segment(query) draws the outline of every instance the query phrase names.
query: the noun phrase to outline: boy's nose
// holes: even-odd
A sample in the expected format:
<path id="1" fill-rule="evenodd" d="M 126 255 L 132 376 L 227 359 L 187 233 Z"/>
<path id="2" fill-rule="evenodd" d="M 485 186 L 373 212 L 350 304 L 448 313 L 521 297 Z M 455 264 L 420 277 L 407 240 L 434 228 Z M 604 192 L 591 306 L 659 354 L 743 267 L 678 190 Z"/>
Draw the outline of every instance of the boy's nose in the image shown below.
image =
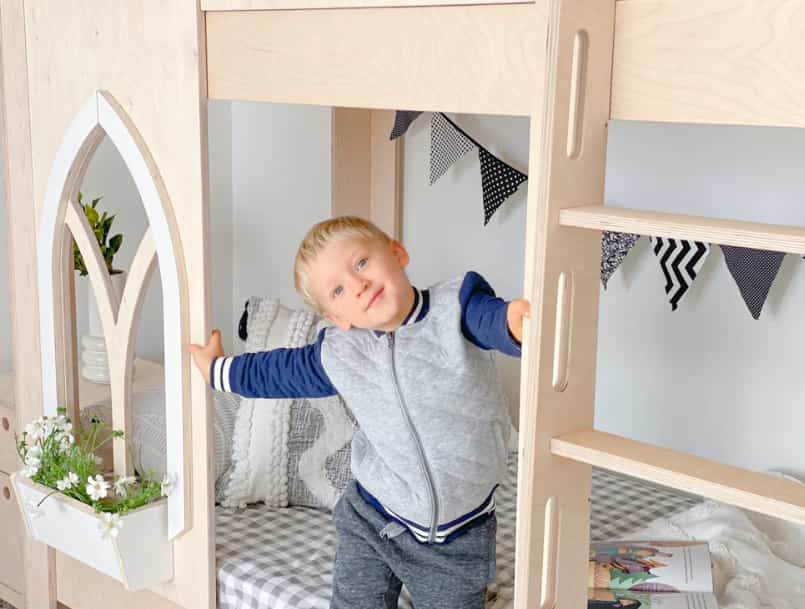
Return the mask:
<path id="1" fill-rule="evenodd" d="M 361 297 L 365 291 L 370 287 L 370 281 L 363 279 L 359 279 L 357 285 L 357 297 Z"/>

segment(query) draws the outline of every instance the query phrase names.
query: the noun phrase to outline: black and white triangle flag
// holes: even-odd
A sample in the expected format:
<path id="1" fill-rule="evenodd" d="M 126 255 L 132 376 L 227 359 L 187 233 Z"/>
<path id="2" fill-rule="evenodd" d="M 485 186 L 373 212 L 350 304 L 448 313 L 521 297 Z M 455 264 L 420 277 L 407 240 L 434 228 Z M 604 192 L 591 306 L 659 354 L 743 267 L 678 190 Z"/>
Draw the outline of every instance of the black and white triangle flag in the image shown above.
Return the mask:
<path id="1" fill-rule="evenodd" d="M 753 318 L 758 320 L 772 284 L 778 272 L 784 257 L 784 253 L 725 245 L 721 245 L 727 267 L 734 279 Z"/>
<path id="2" fill-rule="evenodd" d="M 422 113 L 421 111 L 396 111 L 394 125 L 390 135 L 390 140 L 396 139 L 406 133 L 408 129 L 415 119 L 419 117 Z"/>
<path id="3" fill-rule="evenodd" d="M 478 150 L 481 168 L 484 214 L 484 225 L 488 224 L 492 216 L 507 198 L 516 191 L 521 183 L 527 179 L 527 175 L 517 170 L 493 155 L 480 146 Z"/>
<path id="4" fill-rule="evenodd" d="M 700 242 L 659 237 L 653 237 L 653 250 L 658 259 L 666 281 L 665 288 L 672 310 L 676 310 L 680 301 L 692 284 L 709 252 L 710 248 L 709 244 Z"/>
<path id="5" fill-rule="evenodd" d="M 457 130 L 441 113 L 433 113 L 431 123 L 430 185 L 432 185 L 457 161 L 476 145 L 462 133 Z"/>
<path id="6" fill-rule="evenodd" d="M 634 246 L 639 239 L 639 235 L 634 234 L 609 231 L 604 231 L 602 235 L 601 274 L 601 279 L 604 289 L 606 289 L 608 281 Z"/>

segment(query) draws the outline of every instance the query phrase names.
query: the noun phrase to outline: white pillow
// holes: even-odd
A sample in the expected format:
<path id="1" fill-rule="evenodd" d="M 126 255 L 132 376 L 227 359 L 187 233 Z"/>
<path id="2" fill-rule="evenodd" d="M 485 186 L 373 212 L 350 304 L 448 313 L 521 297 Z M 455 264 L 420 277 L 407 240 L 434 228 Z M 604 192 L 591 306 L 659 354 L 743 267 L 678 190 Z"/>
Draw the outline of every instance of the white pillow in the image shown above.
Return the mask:
<path id="1" fill-rule="evenodd" d="M 350 446 L 355 427 L 354 419 L 339 395 L 314 399 L 242 399 L 234 431 L 231 473 L 222 486 L 221 503 L 230 508 L 261 501 L 270 507 L 304 506 L 331 510 L 351 478 L 350 463 Z M 326 322 L 312 312 L 290 309 L 281 305 L 277 299 L 253 297 L 247 303 L 247 317 L 241 327 L 247 331 L 246 351 L 253 352 L 283 347 L 299 347 L 314 342 Z"/>
<path id="2" fill-rule="evenodd" d="M 166 448 L 165 395 L 162 385 L 137 392 L 132 395 L 132 422 L 133 428 L 129 439 L 134 451 L 134 465 L 137 470 L 143 473 L 147 472 L 160 479 L 166 474 Z M 231 464 L 231 449 L 234 426 L 240 399 L 236 394 L 214 393 L 214 427 L 216 466 L 215 474 L 216 484 L 225 476 Z M 94 415 L 106 428 L 111 428 L 112 420 L 111 400 L 105 400 L 86 406 L 81 413 L 81 426 L 88 427 L 91 423 L 91 419 Z"/>

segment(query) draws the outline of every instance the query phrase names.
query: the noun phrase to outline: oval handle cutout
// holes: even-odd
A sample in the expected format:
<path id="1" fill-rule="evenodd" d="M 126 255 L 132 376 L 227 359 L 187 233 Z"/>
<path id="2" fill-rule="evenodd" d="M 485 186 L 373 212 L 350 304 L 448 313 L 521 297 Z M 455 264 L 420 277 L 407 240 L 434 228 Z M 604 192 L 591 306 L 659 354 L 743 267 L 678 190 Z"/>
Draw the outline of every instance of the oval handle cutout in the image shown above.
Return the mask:
<path id="1" fill-rule="evenodd" d="M 568 384 L 569 376 L 570 340 L 573 299 L 573 279 L 570 273 L 563 272 L 559 275 L 557 290 L 556 318 L 552 386 L 556 392 L 563 392 Z"/>
<path id="2" fill-rule="evenodd" d="M 567 156 L 571 159 L 577 159 L 581 152 L 584 117 L 584 110 L 589 41 L 588 32 L 581 30 L 576 33 L 574 38 L 570 85 L 568 116 L 567 149 Z"/>

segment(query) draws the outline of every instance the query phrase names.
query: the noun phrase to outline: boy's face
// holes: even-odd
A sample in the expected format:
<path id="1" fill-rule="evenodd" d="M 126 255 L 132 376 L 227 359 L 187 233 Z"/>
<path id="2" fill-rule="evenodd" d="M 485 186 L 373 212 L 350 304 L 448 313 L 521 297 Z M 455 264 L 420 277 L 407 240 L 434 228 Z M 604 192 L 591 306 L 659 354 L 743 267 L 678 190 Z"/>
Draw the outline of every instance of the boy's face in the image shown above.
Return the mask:
<path id="1" fill-rule="evenodd" d="M 309 264 L 310 291 L 322 309 L 325 317 L 343 329 L 348 329 L 353 326 L 361 328 L 390 331 L 395 330 L 402 322 L 413 306 L 413 291 L 404 270 L 409 261 L 409 256 L 402 244 L 393 239 L 390 243 L 370 238 L 346 238 L 334 240 Z"/>

